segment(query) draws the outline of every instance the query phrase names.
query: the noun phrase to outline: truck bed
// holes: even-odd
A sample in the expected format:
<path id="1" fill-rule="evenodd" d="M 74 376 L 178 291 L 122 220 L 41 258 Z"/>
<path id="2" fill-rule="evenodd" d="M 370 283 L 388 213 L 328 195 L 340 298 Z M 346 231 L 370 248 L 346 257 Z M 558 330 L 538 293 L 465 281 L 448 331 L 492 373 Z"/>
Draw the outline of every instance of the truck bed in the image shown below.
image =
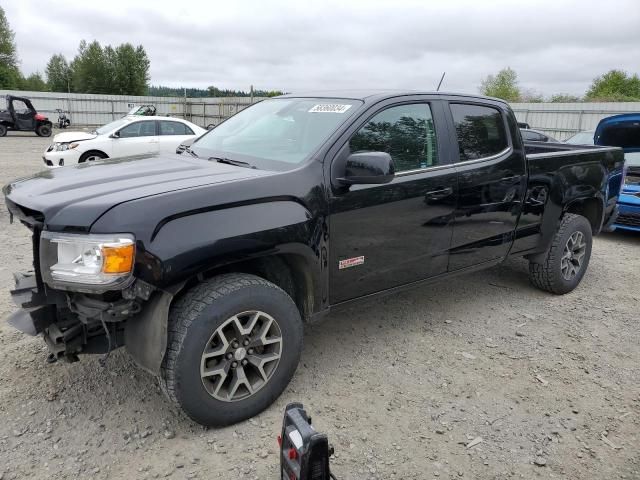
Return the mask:
<path id="1" fill-rule="evenodd" d="M 622 149 L 615 147 L 583 146 L 559 143 L 524 142 L 528 173 L 528 190 L 511 254 L 530 254 L 538 250 L 547 248 L 553 232 L 555 232 L 557 219 L 561 217 L 564 209 L 582 214 L 591 220 L 593 233 L 597 234 L 611 223 L 617 213 L 616 203 L 621 190 L 623 173 L 624 155 Z M 531 230 L 537 231 L 539 235 L 527 235 Z"/>

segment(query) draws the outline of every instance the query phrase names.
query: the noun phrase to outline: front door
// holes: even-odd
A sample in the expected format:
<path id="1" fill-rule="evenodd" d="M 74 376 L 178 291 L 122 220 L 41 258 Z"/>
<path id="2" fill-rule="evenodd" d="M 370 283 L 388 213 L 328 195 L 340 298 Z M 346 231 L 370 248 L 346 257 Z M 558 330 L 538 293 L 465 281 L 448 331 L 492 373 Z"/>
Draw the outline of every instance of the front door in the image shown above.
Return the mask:
<path id="1" fill-rule="evenodd" d="M 129 124 L 119 130 L 119 137 L 113 139 L 113 153 L 112 157 L 116 158 L 139 155 L 156 154 L 159 152 L 159 141 L 156 129 L 156 121 L 152 120 L 145 120 L 141 121 L 136 121 Z"/>
<path id="2" fill-rule="evenodd" d="M 508 129 L 508 119 L 500 109 L 485 105 L 466 103 L 450 103 L 458 153 L 456 165 L 459 192 L 453 232 L 449 270 L 453 271 L 502 258 L 508 254 L 521 210 L 526 186 L 526 166 L 523 150 L 514 150 L 508 131 L 517 132 L 516 127 Z"/>
<path id="3" fill-rule="evenodd" d="M 368 118 L 337 154 L 332 165 L 332 175 L 340 176 L 340 165 L 350 153 L 370 151 L 390 153 L 396 168 L 396 177 L 391 183 L 380 185 L 355 185 L 334 191 L 330 203 L 330 303 L 333 304 L 445 273 L 447 268 L 457 190 L 455 168 L 447 165 L 437 142 L 437 132 L 446 127 L 441 105 L 423 102 L 387 106 Z"/>
<path id="4" fill-rule="evenodd" d="M 29 131 L 35 129 L 36 122 L 34 118 L 35 114 L 33 110 L 29 108 L 27 104 L 21 100 L 13 100 L 12 107 L 14 111 L 16 126 L 16 130 L 25 130 Z"/>

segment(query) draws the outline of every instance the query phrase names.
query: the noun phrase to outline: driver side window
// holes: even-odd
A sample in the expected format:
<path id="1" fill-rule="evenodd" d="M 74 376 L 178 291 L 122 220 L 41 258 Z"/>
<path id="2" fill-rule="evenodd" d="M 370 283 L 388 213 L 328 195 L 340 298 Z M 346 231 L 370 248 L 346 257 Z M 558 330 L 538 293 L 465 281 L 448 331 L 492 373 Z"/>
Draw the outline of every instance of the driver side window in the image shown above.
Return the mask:
<path id="1" fill-rule="evenodd" d="M 423 103 L 394 106 L 378 113 L 363 126 L 349 141 L 349 147 L 350 153 L 365 152 L 384 152 L 389 153 L 394 161 L 396 172 L 400 172 L 427 168 L 438 164 L 437 144 L 434 123 L 429 104 Z"/>
<path id="2" fill-rule="evenodd" d="M 13 103 L 13 107 L 14 111 L 18 114 L 26 114 L 30 111 L 27 106 L 23 101 L 19 100 L 14 100 Z"/>

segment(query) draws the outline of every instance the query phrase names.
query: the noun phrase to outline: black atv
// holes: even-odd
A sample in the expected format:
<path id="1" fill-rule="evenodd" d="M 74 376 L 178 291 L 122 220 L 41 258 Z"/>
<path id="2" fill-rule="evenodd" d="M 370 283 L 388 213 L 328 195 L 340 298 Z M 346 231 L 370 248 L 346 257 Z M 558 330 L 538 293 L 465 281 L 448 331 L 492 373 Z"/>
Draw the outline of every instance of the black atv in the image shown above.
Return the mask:
<path id="1" fill-rule="evenodd" d="M 21 131 L 34 131 L 38 136 L 45 137 L 51 136 L 52 130 L 52 123 L 48 118 L 41 114 L 37 113 L 30 100 L 26 98 L 7 95 L 6 100 L 7 106 L 6 110 L 0 110 L 0 137 L 5 136 L 8 130 Z"/>

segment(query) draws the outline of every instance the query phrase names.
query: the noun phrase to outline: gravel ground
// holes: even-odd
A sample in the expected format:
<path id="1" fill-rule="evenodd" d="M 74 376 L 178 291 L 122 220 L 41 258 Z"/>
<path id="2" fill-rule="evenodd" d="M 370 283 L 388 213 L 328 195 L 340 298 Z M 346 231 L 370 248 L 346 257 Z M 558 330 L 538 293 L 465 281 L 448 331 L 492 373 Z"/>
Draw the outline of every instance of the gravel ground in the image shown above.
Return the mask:
<path id="1" fill-rule="evenodd" d="M 332 315 L 324 323 L 307 328 L 302 362 L 293 381 L 277 403 L 255 419 L 226 429 L 204 429 L 185 418 L 164 398 L 153 378 L 138 369 L 123 351 L 114 352 L 103 369 L 95 357 L 83 357 L 80 363 L 46 365 L 43 341 L 26 336 L 1 323 L 0 338 L 0 480 L 24 478 L 171 478 L 278 479 L 276 438 L 285 404 L 301 400 L 337 449 L 332 469 L 339 479 L 497 478 L 640 479 L 640 352 L 638 279 L 640 266 L 640 235 L 613 233 L 596 238 L 590 269 L 579 289 L 561 298 L 537 291 L 527 283 L 527 264 L 520 260 L 451 281 L 400 294 Z M 10 225 L 3 204 L 0 213 L 0 312 L 4 318 L 13 309 L 8 292 L 12 284 L 11 272 L 28 268 L 31 258 L 28 230 L 20 224 Z M 0 178 L 2 182 L 41 170 L 41 154 L 50 140 L 12 134 L 0 140 Z"/>

